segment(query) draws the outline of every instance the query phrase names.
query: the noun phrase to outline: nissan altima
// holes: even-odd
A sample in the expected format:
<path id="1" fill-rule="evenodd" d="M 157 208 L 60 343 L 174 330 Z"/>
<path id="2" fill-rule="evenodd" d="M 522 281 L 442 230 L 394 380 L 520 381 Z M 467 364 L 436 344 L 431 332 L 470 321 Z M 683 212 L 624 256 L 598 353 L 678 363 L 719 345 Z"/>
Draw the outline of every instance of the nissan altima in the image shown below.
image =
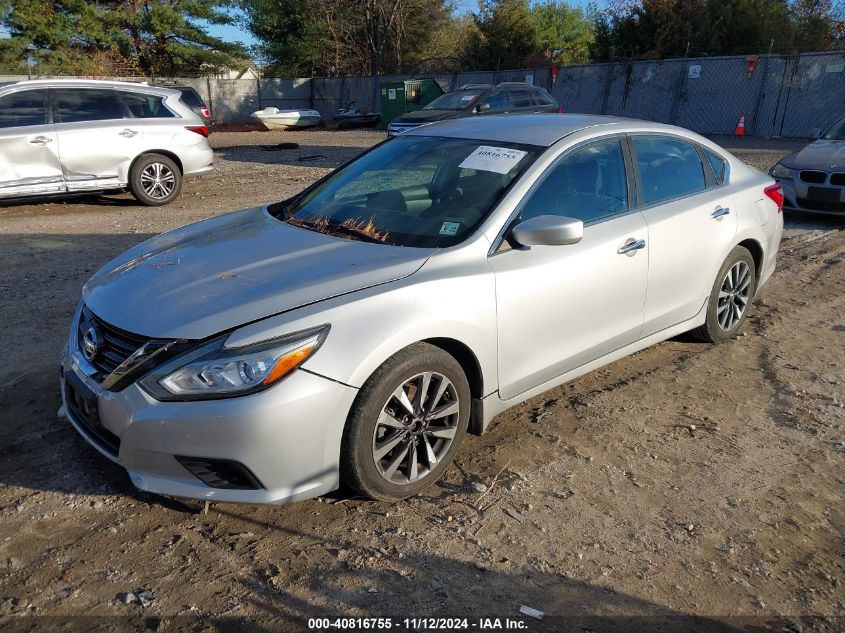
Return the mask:
<path id="1" fill-rule="evenodd" d="M 226 502 L 281 503 L 325 494 L 343 483 L 371 498 L 395 501 L 420 492 L 443 475 L 467 433 L 483 433 L 497 413 L 564 382 L 665 339 L 689 331 L 712 344 L 730 340 L 742 326 L 754 296 L 773 273 L 783 225 L 781 186 L 702 137 L 677 127 L 601 116 L 538 114 L 468 118 L 425 126 L 376 146 L 290 199 L 201 221 L 143 242 L 106 264 L 84 287 L 61 363 L 62 415 L 100 452 L 126 469 L 137 488 L 167 495 Z"/>

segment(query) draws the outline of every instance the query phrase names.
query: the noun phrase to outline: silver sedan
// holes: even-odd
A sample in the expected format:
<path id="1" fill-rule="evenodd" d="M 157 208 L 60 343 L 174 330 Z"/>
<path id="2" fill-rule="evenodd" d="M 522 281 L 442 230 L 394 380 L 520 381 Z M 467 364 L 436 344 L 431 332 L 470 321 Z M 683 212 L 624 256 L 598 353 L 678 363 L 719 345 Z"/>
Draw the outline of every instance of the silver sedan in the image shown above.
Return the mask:
<path id="1" fill-rule="evenodd" d="M 370 497 L 392 501 L 418 493 L 443 475 L 467 432 L 482 434 L 499 412 L 589 371 L 688 330 L 710 343 L 733 338 L 747 315 L 749 303 L 774 270 L 783 223 L 781 186 L 702 137 L 675 127 L 623 119 L 577 115 L 514 115 L 464 119 L 426 126 L 379 145 L 289 200 L 209 219 L 148 240 L 109 262 L 85 285 L 62 361 L 62 413 L 97 450 L 127 469 L 136 487 L 168 495 L 227 502 L 280 503 L 327 493 L 343 482 Z"/>

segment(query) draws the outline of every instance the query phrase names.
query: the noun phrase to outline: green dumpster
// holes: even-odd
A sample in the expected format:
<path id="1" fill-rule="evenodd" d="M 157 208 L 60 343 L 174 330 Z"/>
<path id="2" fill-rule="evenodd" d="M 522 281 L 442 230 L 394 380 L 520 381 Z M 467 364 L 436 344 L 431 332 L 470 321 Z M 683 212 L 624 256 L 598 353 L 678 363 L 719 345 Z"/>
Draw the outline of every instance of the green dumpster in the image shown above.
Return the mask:
<path id="1" fill-rule="evenodd" d="M 405 113 L 419 110 L 446 91 L 436 79 L 415 79 L 402 81 L 384 82 L 380 84 L 381 122 L 382 127 L 386 127 L 395 118 Z"/>

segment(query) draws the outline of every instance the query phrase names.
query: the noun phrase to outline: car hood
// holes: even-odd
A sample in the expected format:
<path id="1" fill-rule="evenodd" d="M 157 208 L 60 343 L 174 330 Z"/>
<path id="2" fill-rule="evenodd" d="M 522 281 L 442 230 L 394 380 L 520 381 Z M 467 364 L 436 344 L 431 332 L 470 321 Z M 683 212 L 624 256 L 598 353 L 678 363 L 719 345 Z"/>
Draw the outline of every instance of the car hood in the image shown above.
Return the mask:
<path id="1" fill-rule="evenodd" d="M 799 151 L 792 154 L 782 161 L 786 167 L 794 169 L 818 169 L 828 171 L 838 169 L 845 171 L 845 141 L 819 139 L 811 143 Z"/>
<path id="2" fill-rule="evenodd" d="M 200 339 L 237 326 L 332 297 L 403 278 L 419 269 L 435 249 L 405 248 L 334 237 L 292 226 L 275 219 L 262 207 L 216 217 L 157 236 L 134 247 L 108 263 L 92 277 L 82 290 L 85 303 L 97 316 L 115 327 L 151 338 L 175 338 Z"/>
<path id="3" fill-rule="evenodd" d="M 391 122 L 395 124 L 421 124 L 435 122 L 467 116 L 467 111 L 439 110 L 420 110 L 414 112 L 406 113 Z"/>

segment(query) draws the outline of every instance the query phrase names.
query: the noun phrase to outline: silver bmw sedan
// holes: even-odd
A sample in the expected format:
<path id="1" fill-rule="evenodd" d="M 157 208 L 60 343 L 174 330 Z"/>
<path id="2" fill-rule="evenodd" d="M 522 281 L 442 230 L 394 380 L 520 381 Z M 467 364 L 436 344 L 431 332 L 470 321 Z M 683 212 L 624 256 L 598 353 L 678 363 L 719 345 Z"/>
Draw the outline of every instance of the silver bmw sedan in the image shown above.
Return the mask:
<path id="1" fill-rule="evenodd" d="M 377 146 L 288 200 L 216 217 L 147 240 L 108 263 L 84 286 L 62 361 L 62 415 L 101 453 L 126 468 L 137 488 L 173 496 L 226 502 L 282 503 L 323 494 L 343 483 L 372 498 L 394 501 L 418 493 L 442 476 L 468 432 L 481 434 L 499 412 L 589 371 L 687 330 L 714 344 L 732 338 L 741 327 L 752 299 L 773 272 L 783 224 L 781 186 L 704 138 L 677 127 L 608 117 L 551 114 L 488 116 L 427 125 Z"/>

